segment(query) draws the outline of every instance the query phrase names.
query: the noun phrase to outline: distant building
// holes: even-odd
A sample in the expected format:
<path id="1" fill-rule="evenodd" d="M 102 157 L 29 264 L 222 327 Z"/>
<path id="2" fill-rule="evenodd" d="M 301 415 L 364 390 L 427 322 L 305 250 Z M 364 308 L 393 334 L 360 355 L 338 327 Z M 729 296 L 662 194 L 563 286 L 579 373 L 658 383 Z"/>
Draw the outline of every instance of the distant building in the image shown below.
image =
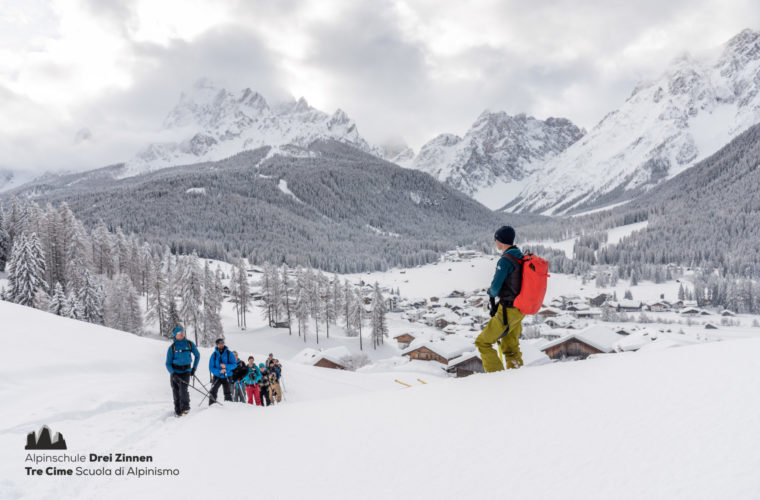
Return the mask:
<path id="1" fill-rule="evenodd" d="M 397 341 L 399 348 L 404 349 L 408 348 L 411 343 L 416 338 L 413 334 L 409 333 L 402 333 L 394 336 L 393 338 Z"/>
<path id="2" fill-rule="evenodd" d="M 464 353 L 472 349 L 472 343 L 464 340 L 459 341 L 451 340 L 436 342 L 428 341 L 415 346 L 414 344 L 405 350 L 402 355 L 408 356 L 410 360 L 436 361 L 447 366 L 450 361 L 460 356 Z"/>
<path id="3" fill-rule="evenodd" d="M 466 353 L 452 360 L 448 363 L 447 372 L 454 374 L 458 378 L 465 377 L 477 373 L 484 373 L 485 371 L 479 354 L 476 350 L 472 352 Z"/>
<path id="4" fill-rule="evenodd" d="M 554 359 L 574 358 L 583 359 L 592 354 L 596 354 L 613 352 L 615 348 L 615 343 L 622 338 L 611 329 L 602 325 L 596 325 L 577 332 L 574 332 L 554 341 L 550 342 L 540 348 L 549 358 Z"/>

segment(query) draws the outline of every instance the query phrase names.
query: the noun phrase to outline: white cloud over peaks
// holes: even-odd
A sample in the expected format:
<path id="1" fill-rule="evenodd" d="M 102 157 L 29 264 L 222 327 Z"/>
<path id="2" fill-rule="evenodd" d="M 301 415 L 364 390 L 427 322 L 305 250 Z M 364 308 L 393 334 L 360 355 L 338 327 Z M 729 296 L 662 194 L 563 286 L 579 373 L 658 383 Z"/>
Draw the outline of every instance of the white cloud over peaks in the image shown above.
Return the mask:
<path id="1" fill-rule="evenodd" d="M 484 108 L 546 116 L 565 116 L 588 129 L 629 95 L 637 80 L 658 76 L 672 58 L 686 51 L 697 53 L 713 48 L 745 28 L 760 28 L 760 10 L 752 0 L 644 0 L 638 1 L 552 0 L 538 3 L 519 0 L 487 0 L 476 2 L 420 0 L 382 0 L 378 2 L 285 0 L 4 0 L 0 5 L 0 158 L 0 165 L 25 169 L 91 168 L 124 160 L 149 141 L 182 91 L 204 76 L 231 88 L 253 87 L 271 100 L 291 93 L 330 113 L 340 106 L 356 121 L 363 136 L 377 144 L 392 136 L 402 136 L 415 148 L 442 131 L 463 134 Z"/>

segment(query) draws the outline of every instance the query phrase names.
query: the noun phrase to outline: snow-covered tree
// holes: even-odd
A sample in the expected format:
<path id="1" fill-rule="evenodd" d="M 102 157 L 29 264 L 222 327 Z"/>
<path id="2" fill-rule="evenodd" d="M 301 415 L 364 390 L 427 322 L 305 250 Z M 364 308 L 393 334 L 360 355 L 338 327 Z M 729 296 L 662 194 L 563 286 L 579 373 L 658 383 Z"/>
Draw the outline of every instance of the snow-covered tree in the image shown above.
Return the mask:
<path id="1" fill-rule="evenodd" d="M 81 315 L 79 319 L 88 322 L 96 324 L 104 324 L 104 304 L 105 298 L 103 289 L 99 282 L 90 274 L 89 270 L 85 268 L 82 272 L 81 284 L 77 294 L 78 301 L 81 305 Z"/>
<path id="2" fill-rule="evenodd" d="M 216 276 L 211 270 L 208 260 L 204 266 L 203 287 L 203 327 L 201 343 L 202 346 L 212 346 L 216 338 L 223 337 L 223 329 L 220 315 L 223 299 L 221 282 L 221 278 L 217 272 Z"/>
<path id="3" fill-rule="evenodd" d="M 151 322 L 157 322 L 159 326 L 159 331 L 162 336 L 168 337 L 172 330 L 178 325 L 170 326 L 168 320 L 168 310 L 171 293 L 169 289 L 168 281 L 162 268 L 162 264 L 159 260 L 154 261 L 152 260 L 149 268 L 148 275 L 146 321 Z"/>
<path id="4" fill-rule="evenodd" d="M 139 296 L 128 275 L 119 273 L 114 278 L 109 284 L 108 291 L 105 303 L 105 325 L 109 327 L 137 334 L 141 333 L 142 329 L 142 315 L 139 306 Z"/>
<path id="5" fill-rule="evenodd" d="M 306 337 L 308 330 L 308 321 L 310 309 L 310 305 L 309 290 L 304 286 L 300 286 L 297 291 L 297 295 L 295 307 L 295 314 L 298 322 L 299 332 L 299 336 L 303 333 L 304 342 L 306 342 Z"/>
<path id="6" fill-rule="evenodd" d="M 4 218 L 2 209 L 0 209 L 0 271 L 4 271 L 10 252 L 10 237 L 7 231 L 4 227 Z"/>
<path id="7" fill-rule="evenodd" d="M 372 310 L 371 323 L 373 343 L 373 347 L 376 349 L 378 345 L 384 343 L 384 337 L 388 335 L 388 330 L 386 318 L 387 310 L 387 305 L 384 298 L 378 283 L 376 282 L 374 286 L 374 290 L 372 302 Z"/>
<path id="8" fill-rule="evenodd" d="M 49 310 L 51 296 L 42 288 L 39 288 L 35 295 L 33 307 L 39 310 L 45 311 Z"/>
<path id="9" fill-rule="evenodd" d="M 203 278 L 198 257 L 194 252 L 192 255 L 184 259 L 184 270 L 180 284 L 181 288 L 180 295 L 182 302 L 180 312 L 186 323 L 185 327 L 188 329 L 192 326 L 195 337 L 195 343 L 201 346 L 202 335 L 198 335 L 202 331 L 203 321 Z"/>
<path id="10" fill-rule="evenodd" d="M 68 307 L 67 297 L 60 282 L 56 282 L 53 293 L 52 297 L 49 304 L 48 312 L 60 316 L 65 316 L 65 313 Z"/>
<path id="11" fill-rule="evenodd" d="M 34 305 L 34 300 L 37 290 L 47 286 L 44 279 L 45 271 L 45 259 L 36 233 L 26 234 L 22 233 L 15 239 L 10 259 L 7 266 L 8 287 L 5 293 L 5 299 L 12 302 L 31 307 Z"/>

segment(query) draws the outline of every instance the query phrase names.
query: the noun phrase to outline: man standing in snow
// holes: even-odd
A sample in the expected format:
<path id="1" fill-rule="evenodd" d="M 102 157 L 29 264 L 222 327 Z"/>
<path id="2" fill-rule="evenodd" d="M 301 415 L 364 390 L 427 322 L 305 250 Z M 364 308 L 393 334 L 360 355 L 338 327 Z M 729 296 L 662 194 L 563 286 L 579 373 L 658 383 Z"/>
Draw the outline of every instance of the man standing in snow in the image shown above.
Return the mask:
<path id="1" fill-rule="evenodd" d="M 504 367 L 492 345 L 496 343 L 503 354 L 507 368 L 519 368 L 523 363 L 519 345 L 519 337 L 522 331 L 522 320 L 524 316 L 513 304 L 521 289 L 522 273 L 522 263 L 523 253 L 514 245 L 515 231 L 511 226 L 503 226 L 496 231 L 494 236 L 496 247 L 503 253 L 497 264 L 496 271 L 489 290 L 491 319 L 475 341 L 475 345 L 479 349 L 485 372 L 502 371 Z M 494 301 L 498 296 L 499 302 Z"/>
<path id="2" fill-rule="evenodd" d="M 167 352 L 166 361 L 166 367 L 171 375 L 170 380 L 173 396 L 175 415 L 180 416 L 189 412 L 190 407 L 189 384 L 190 378 L 194 375 L 200 360 L 200 354 L 195 345 L 189 340 L 185 338 L 185 333 L 182 326 L 177 326 L 172 332 L 174 340 Z"/>
<path id="3" fill-rule="evenodd" d="M 225 401 L 232 401 L 232 373 L 236 366 L 236 361 L 231 351 L 226 347 L 223 339 L 220 338 L 215 341 L 216 347 L 209 361 L 209 370 L 213 376 L 213 383 L 210 390 L 209 405 L 216 403 L 219 386 L 222 384 Z"/>

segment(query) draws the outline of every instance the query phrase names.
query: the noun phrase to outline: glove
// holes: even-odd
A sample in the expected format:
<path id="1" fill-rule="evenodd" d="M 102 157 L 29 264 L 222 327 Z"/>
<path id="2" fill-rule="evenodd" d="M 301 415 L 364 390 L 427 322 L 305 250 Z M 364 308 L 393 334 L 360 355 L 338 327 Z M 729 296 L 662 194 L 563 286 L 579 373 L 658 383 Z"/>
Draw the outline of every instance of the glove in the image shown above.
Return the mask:
<path id="1" fill-rule="evenodd" d="M 190 373 L 192 377 L 194 377 L 196 372 L 196 369 L 192 369 Z"/>
<path id="2" fill-rule="evenodd" d="M 489 304 L 490 302 L 489 312 L 491 317 L 494 317 L 498 310 L 498 305 L 495 301 L 495 297 L 489 297 Z"/>

